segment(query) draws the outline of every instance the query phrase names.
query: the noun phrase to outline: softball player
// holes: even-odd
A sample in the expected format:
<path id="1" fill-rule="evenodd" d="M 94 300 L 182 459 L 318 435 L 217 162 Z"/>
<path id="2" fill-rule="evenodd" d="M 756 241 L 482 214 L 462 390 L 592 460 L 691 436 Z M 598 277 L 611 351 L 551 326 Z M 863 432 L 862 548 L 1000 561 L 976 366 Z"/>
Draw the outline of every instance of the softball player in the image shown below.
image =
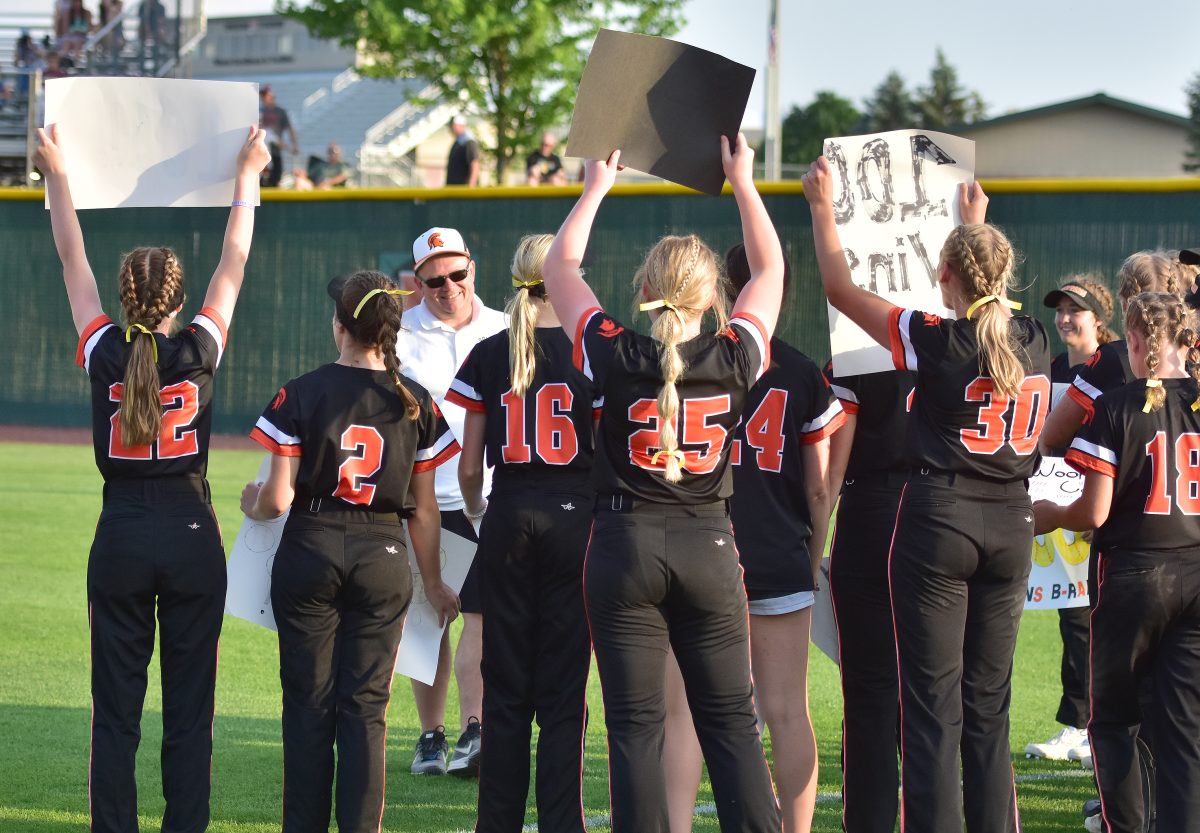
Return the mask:
<path id="1" fill-rule="evenodd" d="M 668 643 L 677 657 L 713 785 L 720 822 L 724 831 L 780 831 L 780 818 L 762 748 L 751 694 L 746 600 L 726 505 L 731 492 L 727 450 L 750 388 L 770 365 L 769 341 L 780 307 L 783 269 L 780 244 L 752 181 L 753 153 L 740 135 L 732 155 L 727 138 L 721 139 L 723 164 L 739 207 L 751 275 L 726 326 L 716 256 L 694 236 L 663 238 L 648 254 L 634 281 L 654 320 L 651 338 L 628 330 L 603 312 L 578 270 L 596 212 L 617 174 L 619 150 L 606 162 L 587 162 L 583 194 L 557 235 L 544 265 L 547 291 L 564 328 L 573 334 L 574 362 L 604 395 L 593 478 L 597 491 L 595 519 L 585 567 L 585 601 L 602 684 L 610 748 L 610 787 L 613 833 L 666 833 L 668 824 L 661 756 L 664 712 L 663 681 Z M 719 316 L 717 334 L 701 334 L 702 313 L 715 306 Z"/>
<path id="2" fill-rule="evenodd" d="M 1095 399 L 1102 393 L 1134 380 L 1124 340 L 1112 340 L 1098 349 L 1078 373 L 1064 397 L 1057 401 L 1046 422 L 1040 441 L 1041 450 L 1047 454 L 1069 446 L 1077 431 L 1091 416 Z M 1162 252 L 1141 251 L 1128 256 L 1118 271 L 1118 294 L 1123 314 L 1131 298 L 1142 292 L 1182 293 L 1188 287 L 1180 285 L 1177 266 Z M 1088 578 L 1094 583 L 1094 569 Z"/>
<path id="3" fill-rule="evenodd" d="M 956 321 L 900 308 L 852 284 L 832 209 L 832 175 L 823 156 L 804 177 L 805 193 L 811 204 L 818 260 L 829 301 L 892 352 L 896 369 L 916 371 L 912 451 L 914 467 L 901 496 L 889 567 L 901 697 L 902 830 L 961 831 L 965 806 L 967 827 L 973 831 L 1016 831 L 1019 826 L 1008 742 L 1008 714 L 1012 661 L 1029 572 L 1033 530 L 1031 506 L 1025 482 L 1035 469 L 1037 438 L 1050 403 L 1049 344 L 1045 329 L 1032 318 L 1010 316 L 1005 292 L 1012 276 L 1013 250 L 995 228 L 975 223 L 954 228 L 942 248 L 938 277 L 944 304 L 964 316 Z M 961 193 L 964 220 L 982 220 L 987 199 L 977 185 Z"/>
<path id="4" fill-rule="evenodd" d="M 775 782 L 780 794 L 784 830 L 788 833 L 810 830 L 816 795 L 817 749 L 807 704 L 807 672 L 811 617 L 830 509 L 828 479 L 829 437 L 844 424 L 846 416 L 815 363 L 802 353 L 775 337 L 770 342 L 771 366 L 749 392 L 731 450 L 733 488 L 730 510 L 748 601 L 751 652 L 756 702 L 771 733 Z M 681 681 L 672 680 L 668 692 L 668 714 L 683 717 L 666 725 L 666 759 L 671 814 L 684 816 L 671 824 L 673 831 L 690 830 L 701 768 L 700 754 Z M 751 276 L 743 244 L 737 244 L 726 254 L 727 300 L 732 304 Z M 790 283 L 790 269 L 784 257 L 784 300 Z M 672 765 L 684 761 L 681 745 L 693 750 L 687 765 Z M 673 662 L 668 674 L 678 676 L 678 666 Z"/>
<path id="5" fill-rule="evenodd" d="M 844 713 L 842 741 L 843 828 L 854 833 L 892 833 L 898 808 L 899 693 L 895 659 L 896 652 L 887 564 L 901 492 L 910 468 L 908 433 L 916 376 L 909 371 L 892 371 L 860 376 L 834 376 L 831 361 L 824 371 L 847 416 L 846 424 L 831 440 L 830 478 L 840 489 L 838 520 L 831 548 L 829 585 L 838 633 Z"/>
<path id="6" fill-rule="evenodd" d="M 474 346 L 447 392 L 447 399 L 467 410 L 459 478 L 468 515 L 483 515 L 478 552 L 483 606 L 483 723 L 487 728 L 487 744 L 481 747 L 477 832 L 519 833 L 523 826 L 529 782 L 529 750 L 532 719 L 539 721 L 536 793 L 540 829 L 582 833 L 582 763 L 590 648 L 586 619 L 581 610 L 583 564 L 595 495 L 588 480 L 593 462 L 593 416 L 601 405 L 592 382 L 573 366 L 571 344 L 547 299 L 541 268 L 553 238 L 550 234 L 524 237 L 514 254 L 511 270 L 516 291 L 506 307 L 510 327 Z M 494 473 L 490 498 L 483 498 L 484 449 Z"/>
<path id="7" fill-rule="evenodd" d="M 1051 363 L 1052 407 L 1065 395 L 1078 375 L 1086 369 L 1085 363 L 1098 353 L 1101 346 L 1117 340 L 1106 324 L 1114 311 L 1112 297 L 1102 284 L 1085 276 L 1071 276 L 1043 299 L 1043 305 L 1056 311 L 1055 320 L 1056 328 L 1067 350 L 1055 356 Z M 1088 717 L 1088 699 L 1089 611 L 1087 607 L 1058 609 L 1060 635 L 1063 643 L 1061 668 L 1062 694 L 1055 719 L 1064 727 L 1046 742 L 1026 744 L 1025 755 L 1055 760 L 1078 760 L 1089 754 L 1085 727 Z M 1053 456 L 1062 457 L 1066 449 L 1054 449 Z"/>
<path id="8" fill-rule="evenodd" d="M 273 454 L 266 483 L 248 483 L 242 495 L 242 510 L 251 518 L 272 519 L 292 507 L 272 568 L 271 599 L 279 634 L 284 760 L 283 833 L 328 831 L 337 745 L 337 822 L 340 833 L 378 833 L 384 805 L 386 712 L 403 621 L 413 590 L 402 517 L 406 518 L 425 594 L 443 622 L 457 615 L 458 597 L 441 581 L 439 549 L 440 518 L 434 492 L 434 468 L 458 452 L 458 444 L 425 389 L 401 375 L 394 345 L 403 309 L 392 284 L 379 272 L 360 272 L 333 280 L 327 289 L 335 304 L 333 333 L 340 359 L 284 384 L 250 434 Z"/>
<path id="9" fill-rule="evenodd" d="M 1092 547 L 1099 563 L 1091 623 L 1091 718 L 1088 726 L 1105 824 L 1111 833 L 1143 833 L 1149 809 L 1143 801 L 1143 763 L 1135 744 L 1146 707 L 1156 760 L 1157 830 L 1200 830 L 1200 763 L 1194 743 L 1200 732 L 1200 697 L 1194 684 L 1200 663 L 1200 510 L 1196 487 L 1200 454 L 1200 395 L 1195 378 L 1197 330 L 1190 311 L 1175 294 L 1147 293 L 1134 297 L 1126 309 L 1126 334 L 1131 364 L 1141 380 L 1105 393 L 1095 401 L 1093 416 L 1067 452 L 1067 461 L 1086 476 L 1082 496 L 1067 508 L 1040 501 L 1035 507 L 1038 529 L 1097 529 Z M 1155 693 L 1148 706 L 1138 698 L 1149 682 Z"/>
<path id="10" fill-rule="evenodd" d="M 226 331 L 241 285 L 253 231 L 253 199 L 259 173 L 269 160 L 262 130 L 252 129 L 239 152 L 233 202 L 220 259 L 200 311 L 187 328 L 172 334 L 185 297 L 183 271 L 173 250 L 139 247 L 124 257 L 119 278 L 124 330 L 104 314 L 72 201 L 56 128 L 48 134 L 39 128 L 35 163 L 46 177 L 53 232 L 79 342 L 76 358 L 90 378 L 95 459 L 104 482 L 104 504 L 89 557 L 87 581 L 92 665 L 92 726 L 89 765 L 89 808 L 93 833 L 136 833 L 138 828 L 135 762 L 149 661 L 153 652 L 156 612 L 160 627 L 163 710 L 162 782 L 165 805 L 162 828 L 173 831 L 204 831 L 208 824 L 217 645 L 222 623 L 226 584 L 224 552 L 206 478 L 214 374 L 226 342 Z"/>

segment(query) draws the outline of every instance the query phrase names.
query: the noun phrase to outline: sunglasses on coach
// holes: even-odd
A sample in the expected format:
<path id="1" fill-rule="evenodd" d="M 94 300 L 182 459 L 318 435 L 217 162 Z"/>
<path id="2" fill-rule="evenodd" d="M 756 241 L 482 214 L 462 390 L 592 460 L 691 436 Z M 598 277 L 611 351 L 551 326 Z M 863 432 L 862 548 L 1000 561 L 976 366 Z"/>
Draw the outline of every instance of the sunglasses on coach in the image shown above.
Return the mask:
<path id="1" fill-rule="evenodd" d="M 459 284 L 469 276 L 470 266 L 469 267 L 451 272 L 444 276 L 433 277 L 426 279 L 421 279 L 423 284 L 429 288 L 434 289 L 440 288 L 445 284 L 447 279 Z"/>

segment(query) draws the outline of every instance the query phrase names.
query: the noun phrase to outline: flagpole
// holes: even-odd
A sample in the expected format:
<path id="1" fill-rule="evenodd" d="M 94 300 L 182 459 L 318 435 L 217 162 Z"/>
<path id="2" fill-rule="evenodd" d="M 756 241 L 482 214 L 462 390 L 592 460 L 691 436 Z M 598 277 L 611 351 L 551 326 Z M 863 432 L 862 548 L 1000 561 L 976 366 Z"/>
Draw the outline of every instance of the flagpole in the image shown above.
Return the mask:
<path id="1" fill-rule="evenodd" d="M 778 89 L 779 81 L 779 0 L 770 0 L 768 16 L 768 49 L 766 73 L 764 119 L 764 178 L 769 181 L 781 180 L 781 126 Z"/>

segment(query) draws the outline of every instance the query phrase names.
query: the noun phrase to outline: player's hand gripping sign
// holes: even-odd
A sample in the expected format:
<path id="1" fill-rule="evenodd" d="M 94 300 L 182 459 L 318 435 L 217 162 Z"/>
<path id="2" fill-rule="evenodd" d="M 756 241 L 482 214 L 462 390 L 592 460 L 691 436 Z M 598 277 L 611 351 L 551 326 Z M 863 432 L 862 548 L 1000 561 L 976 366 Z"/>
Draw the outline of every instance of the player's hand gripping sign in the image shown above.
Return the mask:
<path id="1" fill-rule="evenodd" d="M 878 134 L 826 139 L 823 151 L 833 170 L 835 219 L 854 283 L 903 307 L 954 317 L 943 305 L 937 279 L 939 252 L 949 232 L 961 222 L 958 203 L 958 185 L 974 181 L 974 143 L 951 135 L 929 131 L 903 130 Z M 830 306 L 828 310 L 834 372 L 840 376 L 878 372 L 894 368 L 888 350 L 877 344 L 853 322 Z"/>

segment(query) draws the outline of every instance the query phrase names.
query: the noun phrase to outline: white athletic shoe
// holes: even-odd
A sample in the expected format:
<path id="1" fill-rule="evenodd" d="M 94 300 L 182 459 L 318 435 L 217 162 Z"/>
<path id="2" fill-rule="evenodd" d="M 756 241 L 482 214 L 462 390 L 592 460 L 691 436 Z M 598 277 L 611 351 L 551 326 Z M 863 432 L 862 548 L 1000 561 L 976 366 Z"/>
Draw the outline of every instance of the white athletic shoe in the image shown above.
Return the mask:
<path id="1" fill-rule="evenodd" d="M 1087 731 L 1073 727 L 1065 727 L 1046 742 L 1028 744 L 1025 748 L 1025 753 L 1028 758 L 1036 757 L 1051 760 L 1067 760 L 1069 752 L 1083 744 L 1087 739 Z"/>
<path id="2" fill-rule="evenodd" d="M 1089 760 L 1091 756 L 1090 749 L 1090 740 L 1085 736 L 1083 742 L 1079 745 L 1067 751 L 1067 758 L 1070 760 L 1082 761 L 1086 756 Z"/>
<path id="3" fill-rule="evenodd" d="M 1094 769 L 1093 759 L 1090 751 L 1081 755 L 1079 758 L 1082 768 L 1089 771 Z"/>
<path id="4" fill-rule="evenodd" d="M 1103 823 L 1101 815 L 1096 815 L 1086 818 L 1084 821 L 1084 830 L 1088 833 L 1103 833 Z"/>

